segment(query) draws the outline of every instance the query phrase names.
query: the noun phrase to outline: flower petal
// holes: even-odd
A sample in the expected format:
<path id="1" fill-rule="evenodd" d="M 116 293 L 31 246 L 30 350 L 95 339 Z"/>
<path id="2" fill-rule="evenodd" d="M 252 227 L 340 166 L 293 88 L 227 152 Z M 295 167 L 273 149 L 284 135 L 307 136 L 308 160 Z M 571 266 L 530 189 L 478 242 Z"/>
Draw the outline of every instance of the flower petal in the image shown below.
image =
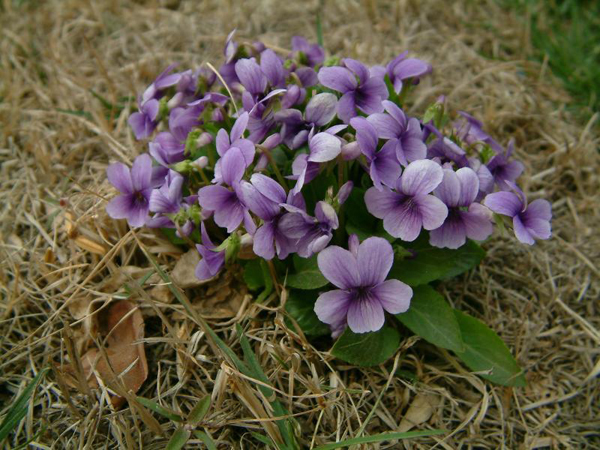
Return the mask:
<path id="1" fill-rule="evenodd" d="M 392 246 L 387 240 L 379 237 L 370 237 L 361 243 L 358 249 L 357 260 L 361 282 L 361 286 L 374 286 L 384 281 L 388 274 L 392 266 L 394 257 Z"/>
<path id="2" fill-rule="evenodd" d="M 383 223 L 384 229 L 393 236 L 407 242 L 412 242 L 419 236 L 423 224 L 421 215 L 419 210 L 407 205 L 408 202 L 403 202 L 402 204 L 396 205 L 385 215 Z"/>
<path id="3" fill-rule="evenodd" d="M 285 81 L 285 76 L 283 64 L 280 58 L 276 55 L 274 51 L 270 49 L 266 49 L 261 53 L 260 62 L 261 71 L 266 75 L 272 87 L 277 87 L 283 85 Z"/>
<path id="4" fill-rule="evenodd" d="M 381 113 L 376 113 L 368 116 L 367 119 L 370 124 L 373 125 L 377 132 L 378 137 L 384 139 L 389 139 L 398 138 L 403 133 L 404 129 L 393 117 L 387 114 Z"/>
<path id="5" fill-rule="evenodd" d="M 335 117 L 337 106 L 337 97 L 330 93 L 322 93 L 313 96 L 306 106 L 305 113 L 306 122 L 311 123 L 318 127 L 326 125 Z"/>
<path id="6" fill-rule="evenodd" d="M 267 80 L 260 67 L 253 59 L 240 59 L 235 64 L 235 71 L 242 85 L 252 94 L 262 94 L 265 90 L 267 86 Z"/>
<path id="7" fill-rule="evenodd" d="M 150 187 L 151 187 L 152 171 L 152 160 L 149 155 L 144 153 L 136 158 L 133 164 L 131 171 L 131 178 L 134 191 L 141 191 Z"/>
<path id="8" fill-rule="evenodd" d="M 438 228 L 446 219 L 448 215 L 448 207 L 439 199 L 431 195 L 417 196 L 414 199 L 415 204 L 418 205 L 418 211 L 421 216 L 423 227 L 427 230 L 432 230 Z"/>
<path id="9" fill-rule="evenodd" d="M 443 171 L 440 165 L 433 161 L 429 160 L 418 160 L 409 164 L 402 175 L 401 184 L 402 190 L 404 194 L 408 195 L 427 194 L 433 191 L 441 182 L 443 178 Z"/>
<path id="10" fill-rule="evenodd" d="M 332 283 L 337 287 L 343 289 L 349 289 L 355 287 L 360 286 L 360 277 L 356 259 L 352 253 L 338 246 L 331 246 L 321 251 L 318 255 L 318 266 L 323 275 Z"/>
<path id="11" fill-rule="evenodd" d="M 323 132 L 315 135 L 309 140 L 310 155 L 308 159 L 309 162 L 326 162 L 335 159 L 341 152 L 341 141 L 336 137 L 328 133 Z"/>
<path id="12" fill-rule="evenodd" d="M 271 178 L 261 174 L 256 173 L 252 175 L 251 180 L 250 180 L 252 184 L 259 192 L 270 200 L 277 203 L 284 203 L 286 200 L 286 195 L 285 191 L 281 185 Z"/>
<path id="13" fill-rule="evenodd" d="M 493 225 L 491 221 L 491 211 L 484 206 L 478 203 L 472 203 L 468 211 L 460 211 L 460 216 L 465 226 L 467 238 L 475 240 L 482 241 L 488 238 L 493 233 Z"/>
<path id="14" fill-rule="evenodd" d="M 130 194 L 134 192 L 133 185 L 129 168 L 122 163 L 112 163 L 106 170 L 107 175 L 109 182 L 123 194 Z"/>
<path id="15" fill-rule="evenodd" d="M 390 279 L 379 284 L 371 289 L 371 294 L 377 298 L 384 309 L 391 314 L 397 314 L 402 313 L 408 310 L 413 293 L 412 288 L 399 280 L 394 279 Z"/>
<path id="16" fill-rule="evenodd" d="M 339 100 L 337 107 L 337 114 L 340 119 L 345 123 L 349 122 L 351 118 L 357 116 L 356 109 L 354 91 L 349 91 L 343 95 Z"/>
<path id="17" fill-rule="evenodd" d="M 376 331 L 382 328 L 385 321 L 384 311 L 380 302 L 376 299 L 371 299 L 362 300 L 354 299 L 350 304 L 347 317 L 349 328 L 355 333 L 363 333 Z"/>
<path id="18" fill-rule="evenodd" d="M 356 88 L 358 84 L 355 77 L 351 71 L 342 67 L 322 67 L 318 73 L 318 79 L 320 83 L 326 87 L 342 93 L 352 91 Z"/>
<path id="19" fill-rule="evenodd" d="M 515 234 L 518 240 L 525 244 L 532 245 L 536 242 L 533 237 L 527 228 L 526 228 L 518 214 L 513 217 L 513 226 Z"/>
<path id="20" fill-rule="evenodd" d="M 368 68 L 360 62 L 356 60 L 349 58 L 345 58 L 343 61 L 344 65 L 354 73 L 359 79 L 361 84 L 366 82 L 370 78 L 370 74 Z"/>
<path id="21" fill-rule="evenodd" d="M 443 248 L 457 249 L 466 243 L 466 228 L 460 216 L 453 216 L 444 222 L 440 227 L 430 231 L 430 239 L 429 241 L 432 246 Z"/>
<path id="22" fill-rule="evenodd" d="M 318 298 L 314 307 L 315 312 L 320 321 L 328 324 L 332 324 L 340 322 L 345 322 L 349 307 L 352 300 L 352 295 L 342 290 L 332 290 L 321 294 Z"/>
<path id="23" fill-rule="evenodd" d="M 448 207 L 455 207 L 459 204 L 461 189 L 460 181 L 456 173 L 450 168 L 446 169 L 443 169 L 443 177 L 442 181 L 435 190 L 435 195 L 443 201 Z"/>
<path id="24" fill-rule="evenodd" d="M 465 167 L 460 169 L 455 173 L 460 183 L 460 197 L 458 205 L 466 207 L 470 206 L 475 200 L 479 192 L 479 179 L 475 171 L 467 167 Z"/>
<path id="25" fill-rule="evenodd" d="M 253 237 L 253 250 L 256 255 L 265 259 L 270 260 L 275 256 L 274 241 L 275 231 L 273 222 L 268 221 L 263 226 L 259 227 Z"/>
<path id="26" fill-rule="evenodd" d="M 504 191 L 502 192 L 493 193 L 487 195 L 484 200 L 484 205 L 494 212 L 511 217 L 516 217 L 521 210 L 523 206 L 521 199 L 515 194 L 511 192 Z"/>
<path id="27" fill-rule="evenodd" d="M 244 112 L 238 117 L 233 126 L 230 133 L 230 139 L 232 143 L 238 140 L 238 139 L 242 138 L 243 134 L 247 127 L 249 119 L 249 115 L 248 112 Z"/>
<path id="28" fill-rule="evenodd" d="M 220 160 L 221 162 L 221 175 L 224 182 L 229 185 L 232 186 L 237 183 L 242 179 L 246 166 L 244 157 L 240 149 L 233 147 L 231 147 Z"/>
<path id="29" fill-rule="evenodd" d="M 382 219 L 393 210 L 401 199 L 401 196 L 393 192 L 385 186 L 382 191 L 380 191 L 373 187 L 367 190 L 364 198 L 366 206 L 370 214 L 380 219 Z"/>
<path id="30" fill-rule="evenodd" d="M 350 119 L 350 124 L 356 131 L 356 140 L 362 153 L 369 158 L 373 158 L 375 152 L 378 144 L 378 137 L 376 128 L 366 119 L 363 117 L 354 117 Z"/>
<path id="31" fill-rule="evenodd" d="M 236 195 L 223 186 L 210 185 L 212 186 L 206 186 L 201 188 L 198 193 L 198 201 L 201 207 L 213 211 L 217 210 L 222 208 L 230 202 L 230 198 Z"/>

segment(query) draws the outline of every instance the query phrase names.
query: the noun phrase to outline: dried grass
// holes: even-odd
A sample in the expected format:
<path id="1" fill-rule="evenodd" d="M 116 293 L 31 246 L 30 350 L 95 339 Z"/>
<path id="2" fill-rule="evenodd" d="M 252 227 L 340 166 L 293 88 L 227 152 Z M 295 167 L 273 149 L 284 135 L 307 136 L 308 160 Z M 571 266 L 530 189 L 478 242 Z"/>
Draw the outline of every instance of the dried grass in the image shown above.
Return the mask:
<path id="1" fill-rule="evenodd" d="M 517 244 L 513 238 L 497 238 L 488 245 L 488 257 L 480 268 L 442 287 L 452 304 L 487 321 L 508 343 L 527 372 L 528 388 L 516 390 L 494 386 L 465 371 L 451 355 L 409 338 L 397 359 L 401 370 L 417 373 L 418 383 L 390 373 L 393 361 L 376 369 L 357 369 L 331 359 L 325 342 L 310 343 L 285 326 L 278 298 L 259 306 L 248 299 L 236 273 L 227 274 L 214 286 L 189 291 L 200 312 L 206 295 L 216 295 L 224 285 L 242 306 L 236 319 L 210 319 L 212 326 L 238 351 L 233 323 L 241 322 L 277 394 L 297 420 L 302 443 L 307 446 L 354 436 L 385 387 L 382 398 L 366 428 L 366 433 L 397 430 L 412 404 L 420 404 L 407 417 L 425 417 L 418 427 L 451 429 L 449 436 L 383 445 L 379 448 L 591 448 L 599 446 L 600 412 L 599 364 L 600 320 L 598 308 L 600 267 L 598 129 L 578 122 L 564 110 L 568 97 L 544 67 L 527 61 L 528 37 L 519 20 L 492 2 L 384 1 L 326 2 L 322 15 L 326 48 L 333 53 L 380 63 L 406 49 L 434 64 L 434 75 L 420 85 L 413 109 L 420 111 L 440 94 L 447 94 L 451 107 L 464 109 L 483 119 L 490 131 L 504 143 L 513 135 L 527 168 L 524 183 L 532 198 L 543 197 L 553 201 L 555 238 L 531 248 Z M 131 231 L 106 216 L 103 205 L 113 192 L 103 173 L 109 161 L 130 161 L 143 149 L 127 131 L 127 111 L 108 111 L 90 93 L 92 89 L 112 101 L 124 96 L 135 96 L 164 66 L 175 59 L 185 67 L 218 60 L 225 35 L 236 26 L 240 36 L 286 47 L 294 33 L 314 37 L 314 17 L 320 2 L 230 1 L 87 2 L 82 0 L 34 2 L 5 0 L 0 15 L 0 105 L 1 205 L 0 400 L 6 407 L 32 376 L 45 366 L 67 364 L 69 343 L 73 354 L 82 354 L 95 327 L 89 315 L 106 306 L 124 282 L 142 275 L 130 267 L 150 268 Z M 214 403 L 207 418 L 211 435 L 226 448 L 260 448 L 248 432 L 273 429 L 258 388 L 222 360 L 183 307 L 171 299 L 158 279 L 149 279 L 154 287 L 134 293 L 147 321 L 145 342 L 150 375 L 139 393 L 177 411 L 188 412 L 200 397 L 211 393 Z M 55 374 L 45 379 L 27 418 L 4 446 L 12 447 L 27 440 L 44 425 L 47 430 L 35 439 L 40 448 L 163 448 L 175 425 L 160 419 L 163 435 L 140 408 L 111 409 L 106 389 L 90 396 L 61 388 Z M 136 235 L 170 271 L 178 258 L 177 249 L 146 230 Z M 80 116 L 64 111 L 85 111 Z"/>

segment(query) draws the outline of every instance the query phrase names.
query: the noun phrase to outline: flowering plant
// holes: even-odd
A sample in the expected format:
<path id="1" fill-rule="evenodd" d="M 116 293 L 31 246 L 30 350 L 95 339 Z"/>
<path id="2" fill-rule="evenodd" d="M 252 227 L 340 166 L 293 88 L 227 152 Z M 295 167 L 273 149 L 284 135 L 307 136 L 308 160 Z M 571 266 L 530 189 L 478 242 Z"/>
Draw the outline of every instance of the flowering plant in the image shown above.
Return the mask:
<path id="1" fill-rule="evenodd" d="M 248 288 L 259 291 L 258 301 L 283 285 L 291 290 L 285 305 L 291 325 L 314 337 L 329 334 L 336 340 L 331 351 L 335 357 L 360 365 L 378 365 L 396 351 L 406 328 L 436 346 L 453 351 L 468 367 L 495 382 L 507 385 L 523 385 L 523 373 L 500 338 L 480 321 L 452 308 L 428 283 L 453 277 L 477 265 L 485 254 L 476 242 L 488 239 L 496 228 L 513 230 L 518 240 L 526 244 L 550 237 L 550 202 L 539 198 L 529 204 L 516 182 L 525 167 L 512 158 L 513 140 L 504 148 L 483 130 L 483 124 L 463 111 L 452 122 L 441 97 L 419 118 L 406 115 L 408 95 L 432 69 L 429 64 L 403 53 L 384 66 L 367 67 L 355 59 L 326 58 L 324 50 L 300 37 L 293 38 L 291 51 L 282 57 L 262 43 L 238 44 L 231 32 L 224 48 L 225 61 L 217 72 L 212 66 L 178 72 L 171 65 L 139 96 L 138 111 L 128 119 L 136 138 L 148 142 L 148 153 L 136 157 L 131 170 L 119 162 L 108 166 L 108 179 L 121 193 L 106 206 L 110 217 L 127 220 L 132 227 L 161 228 L 178 244 L 195 246 L 201 257 L 194 274 L 202 281 L 216 276 L 225 266 L 240 262 Z M 238 258 L 251 246 L 255 259 Z"/>

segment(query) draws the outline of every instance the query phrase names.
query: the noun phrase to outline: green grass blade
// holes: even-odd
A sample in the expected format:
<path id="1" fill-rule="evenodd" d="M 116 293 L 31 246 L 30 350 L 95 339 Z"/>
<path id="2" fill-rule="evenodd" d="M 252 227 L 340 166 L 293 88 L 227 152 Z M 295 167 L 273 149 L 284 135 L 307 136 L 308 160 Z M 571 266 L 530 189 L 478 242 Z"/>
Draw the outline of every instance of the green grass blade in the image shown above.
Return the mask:
<path id="1" fill-rule="evenodd" d="M 187 418 L 187 423 L 192 426 L 197 426 L 202 420 L 204 418 L 210 407 L 211 395 L 207 395 L 202 398 L 189 414 Z"/>
<path id="2" fill-rule="evenodd" d="M 188 429 L 183 427 L 179 427 L 174 433 L 165 448 L 167 450 L 179 450 L 183 448 L 186 444 L 192 432 Z"/>
<path id="3" fill-rule="evenodd" d="M 182 422 L 184 421 L 183 417 L 151 400 L 143 397 L 136 397 L 136 400 L 141 404 L 152 411 L 164 417 L 177 422 Z"/>
<path id="4" fill-rule="evenodd" d="M 201 440 L 206 446 L 208 450 L 217 450 L 217 447 L 213 440 L 212 440 L 208 434 L 202 431 L 195 431 L 194 433 L 195 437 Z"/>
<path id="5" fill-rule="evenodd" d="M 40 380 L 50 369 L 48 368 L 44 368 L 38 372 L 38 373 L 27 386 L 11 407 L 0 425 L 0 442 L 2 442 L 8 435 L 19 423 L 23 419 L 27 413 L 29 399 L 33 394 Z"/>
<path id="6" fill-rule="evenodd" d="M 382 442 L 385 441 L 406 439 L 418 437 L 425 437 L 444 434 L 447 430 L 425 430 L 423 431 L 396 432 L 385 433 L 369 436 L 354 438 L 335 443 L 327 444 L 316 448 L 313 450 L 329 450 L 348 447 L 353 445 Z"/>

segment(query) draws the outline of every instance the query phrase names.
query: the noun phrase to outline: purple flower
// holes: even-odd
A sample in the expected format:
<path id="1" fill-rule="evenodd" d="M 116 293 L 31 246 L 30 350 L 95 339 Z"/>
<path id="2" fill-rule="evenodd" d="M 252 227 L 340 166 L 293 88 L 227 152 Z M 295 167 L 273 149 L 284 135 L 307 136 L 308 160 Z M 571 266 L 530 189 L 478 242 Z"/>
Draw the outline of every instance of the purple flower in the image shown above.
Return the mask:
<path id="1" fill-rule="evenodd" d="M 203 221 L 201 224 L 201 232 L 202 244 L 197 244 L 196 247 L 202 258 L 197 265 L 195 269 L 195 275 L 200 280 L 208 280 L 218 274 L 225 262 L 225 250 L 221 251 L 215 251 L 216 247 L 209 238 Z"/>
<path id="2" fill-rule="evenodd" d="M 312 136 L 309 135 L 309 148 L 310 152 L 308 156 L 299 155 L 294 162 L 298 169 L 298 174 L 293 166 L 294 177 L 298 180 L 292 191 L 295 194 L 299 193 L 305 182 L 308 182 L 306 178 L 308 172 L 312 170 L 318 169 L 318 165 L 315 166 L 316 163 L 321 163 L 330 161 L 336 158 L 341 152 L 341 142 L 339 138 L 327 132 L 322 132 Z"/>
<path id="3" fill-rule="evenodd" d="M 253 249 L 255 254 L 268 260 L 272 259 L 276 253 L 279 259 L 285 259 L 291 252 L 295 251 L 295 241 L 282 232 L 279 226 L 279 221 L 283 215 L 281 211 L 281 204 L 286 203 L 286 195 L 284 190 L 277 182 L 262 174 L 254 174 L 251 178 L 251 183 L 243 182 L 242 186 L 245 201 L 251 211 L 264 221 L 263 225 L 258 228 L 253 238 Z M 301 209 L 305 208 L 301 195 L 294 196 L 291 192 L 287 198 L 287 203 Z"/>
<path id="4" fill-rule="evenodd" d="M 443 178 L 443 169 L 436 163 L 429 160 L 419 160 L 409 164 L 403 174 L 397 181 L 395 187 L 395 192 L 384 186 L 382 192 L 373 187 L 366 191 L 365 200 L 368 211 L 377 218 L 383 219 L 384 229 L 393 236 L 409 242 L 415 240 L 420 233 L 421 229 L 432 230 L 441 226 L 448 215 L 448 210 L 445 204 L 439 199 L 429 194 L 440 184 Z"/>
<path id="5" fill-rule="evenodd" d="M 232 190 L 220 185 L 212 185 L 201 188 L 198 193 L 198 201 L 201 207 L 214 212 L 214 220 L 216 224 L 227 229 L 229 233 L 233 232 L 243 221 L 246 229 L 249 233 L 253 234 L 256 227 L 243 200 L 243 194 L 240 185 L 246 166 L 243 154 L 239 148 L 234 147 L 229 149 L 219 161 L 221 170 L 222 181 L 226 184 L 230 186 Z"/>
<path id="6" fill-rule="evenodd" d="M 527 201 L 524 194 L 518 186 L 511 182 L 506 182 L 515 193 L 506 191 L 494 193 L 487 195 L 484 202 L 487 207 L 496 213 L 513 218 L 513 226 L 516 237 L 521 242 L 529 245 L 533 245 L 536 239 L 549 239 L 551 235 L 551 228 L 550 221 L 552 216 L 550 203 L 546 200 L 542 199 L 537 199 L 527 206 Z"/>
<path id="7" fill-rule="evenodd" d="M 465 244 L 467 238 L 481 241 L 490 236 L 493 230 L 489 210 L 475 201 L 479 191 L 479 180 L 475 171 L 469 168 L 462 168 L 455 172 L 451 169 L 444 169 L 442 181 L 434 193 L 448 206 L 448 215 L 442 226 L 430 231 L 430 244 L 436 247 L 456 249 Z"/>
<path id="8" fill-rule="evenodd" d="M 423 61 L 415 58 L 406 58 L 408 51 L 405 51 L 391 61 L 386 68 L 379 66 L 374 67 L 374 72 L 378 74 L 383 78 L 387 74 L 394 87 L 395 92 L 399 94 L 402 89 L 404 80 L 412 79 L 414 84 L 418 83 L 421 77 L 432 72 L 432 67 Z"/>
<path id="9" fill-rule="evenodd" d="M 179 73 L 171 74 L 171 72 L 176 66 L 176 64 L 171 64 L 158 76 L 144 92 L 141 99 L 141 105 L 145 105 L 148 102 L 154 99 L 158 99 L 162 90 L 175 85 L 181 80 L 182 74 Z"/>
<path id="10" fill-rule="evenodd" d="M 153 186 L 153 179 L 152 160 L 148 154 L 142 154 L 135 159 L 131 170 L 122 163 L 115 163 L 110 165 L 107 169 L 107 176 L 111 184 L 119 190 L 121 194 L 111 200 L 106 207 L 106 211 L 112 218 L 119 219 L 125 218 L 131 227 L 140 227 L 144 225 L 149 218 L 149 204 Z"/>
<path id="11" fill-rule="evenodd" d="M 173 136 L 181 142 L 185 142 L 186 139 L 189 133 L 192 129 L 200 124 L 200 122 L 198 118 L 203 109 L 203 105 L 202 105 L 185 108 L 181 107 L 174 108 L 169 115 L 169 128 Z"/>
<path id="12" fill-rule="evenodd" d="M 267 78 L 271 86 L 275 88 L 280 88 L 285 86 L 285 70 L 283 66 L 283 63 L 280 58 L 276 55 L 274 51 L 270 49 L 266 49 L 261 54 L 260 63 L 260 67 L 262 71 Z"/>
<path id="13" fill-rule="evenodd" d="M 510 157 L 514 149 L 514 140 L 511 139 L 504 154 L 499 153 L 492 157 L 486 165 L 493 177 L 495 182 L 501 190 L 509 190 L 510 186 L 509 183 L 515 183 L 516 179 L 520 176 L 524 169 L 522 162 L 512 160 L 511 162 Z"/>
<path id="14" fill-rule="evenodd" d="M 376 128 L 379 138 L 386 139 L 393 143 L 398 161 L 405 167 L 408 163 L 416 160 L 425 159 L 427 155 L 427 147 L 423 139 L 423 133 L 419 121 L 415 118 L 408 119 L 402 110 L 392 102 L 386 100 L 381 103 L 388 114 L 376 113 L 371 115 L 366 119 Z"/>
<path id="15" fill-rule="evenodd" d="M 293 36 L 292 39 L 292 50 L 295 52 L 302 52 L 306 56 L 307 64 L 312 67 L 313 67 L 319 64 L 322 64 L 325 58 L 325 52 L 323 48 L 316 44 L 309 44 L 305 38 L 298 36 Z"/>
<path id="16" fill-rule="evenodd" d="M 146 139 L 154 131 L 157 125 L 157 119 L 159 111 L 159 103 L 157 99 L 152 99 L 140 105 L 139 106 L 139 112 L 134 113 L 129 117 L 128 122 L 132 129 L 135 135 L 137 140 Z"/>
<path id="17" fill-rule="evenodd" d="M 256 61 L 253 59 L 240 59 L 235 64 L 235 71 L 241 83 L 247 91 L 253 95 L 258 95 L 263 94 L 267 86 L 267 78 Z"/>
<path id="18" fill-rule="evenodd" d="M 165 183 L 160 189 L 155 189 L 151 194 L 149 202 L 149 209 L 153 212 L 167 214 L 177 214 L 180 210 L 182 206 L 182 190 L 184 179 L 180 174 L 172 170 L 169 170 Z"/>
<path id="19" fill-rule="evenodd" d="M 328 247 L 318 255 L 318 266 L 325 277 L 339 289 L 326 292 L 318 297 L 314 309 L 319 319 L 325 323 L 333 325 L 334 331 L 342 327 L 346 323 L 354 333 L 363 333 L 377 331 L 383 327 L 385 320 L 384 310 L 395 315 L 408 310 L 413 293 L 409 286 L 396 279 L 385 280 L 392 266 L 394 257 L 391 244 L 381 237 L 371 237 L 362 242 L 357 248 L 353 244 L 350 251 L 337 246 Z"/>
<path id="20" fill-rule="evenodd" d="M 323 201 L 319 201 L 315 208 L 315 218 L 309 216 L 303 209 L 289 205 L 283 205 L 289 212 L 284 215 L 279 222 L 279 226 L 282 233 L 292 239 L 296 239 L 297 252 L 299 256 L 307 258 L 324 249 L 330 241 L 332 237 L 332 231 L 338 228 L 339 224 L 338 218 L 336 213 L 332 206 Z"/>
<path id="21" fill-rule="evenodd" d="M 335 95 L 328 93 L 322 93 L 314 96 L 308 103 L 304 113 L 304 118 L 300 111 L 296 109 L 285 109 L 281 110 L 275 114 L 275 121 L 283 123 L 281 133 L 287 146 L 291 149 L 297 149 L 306 143 L 310 130 L 316 127 L 321 127 L 329 123 L 335 117 L 337 105 L 337 99 Z"/>
<path id="22" fill-rule="evenodd" d="M 483 130 L 483 124 L 468 113 L 461 111 L 459 113 L 466 121 L 462 124 L 456 124 L 455 127 L 458 137 L 469 144 L 473 144 L 477 142 L 482 142 L 488 144 L 491 148 L 497 152 L 502 151 L 502 146 Z"/>
<path id="23" fill-rule="evenodd" d="M 185 144 L 176 138 L 169 132 L 160 132 L 149 145 L 149 152 L 161 166 L 167 167 L 178 162 L 183 161 L 185 149 Z"/>
<path id="24" fill-rule="evenodd" d="M 381 102 L 388 98 L 388 92 L 383 79 L 376 77 L 371 77 L 369 71 L 364 65 L 357 61 L 352 59 L 345 59 L 344 63 L 346 67 L 324 67 L 319 70 L 318 77 L 320 83 L 326 87 L 342 93 L 343 94 L 338 104 L 338 117 L 347 124 L 352 117 L 357 115 L 356 108 L 367 114 L 382 112 L 383 108 Z"/>
<path id="25" fill-rule="evenodd" d="M 244 170 L 252 164 L 255 154 L 255 147 L 253 142 L 242 137 L 247 127 L 249 119 L 249 113 L 243 112 L 234 124 L 229 135 L 225 129 L 220 129 L 217 134 L 216 141 L 216 148 L 217 152 L 221 158 L 217 162 L 215 166 L 215 176 L 213 182 L 222 183 L 222 160 L 229 150 L 235 148 L 241 152 L 244 165 Z"/>
<path id="26" fill-rule="evenodd" d="M 362 117 L 356 117 L 351 119 L 350 124 L 356 131 L 356 138 L 362 153 L 364 154 L 369 165 L 369 172 L 374 185 L 378 190 L 382 190 L 382 183 L 393 187 L 400 175 L 402 170 L 398 162 L 396 154 L 396 142 L 388 141 L 378 153 L 377 150 L 378 140 L 376 128 L 366 119 Z"/>

